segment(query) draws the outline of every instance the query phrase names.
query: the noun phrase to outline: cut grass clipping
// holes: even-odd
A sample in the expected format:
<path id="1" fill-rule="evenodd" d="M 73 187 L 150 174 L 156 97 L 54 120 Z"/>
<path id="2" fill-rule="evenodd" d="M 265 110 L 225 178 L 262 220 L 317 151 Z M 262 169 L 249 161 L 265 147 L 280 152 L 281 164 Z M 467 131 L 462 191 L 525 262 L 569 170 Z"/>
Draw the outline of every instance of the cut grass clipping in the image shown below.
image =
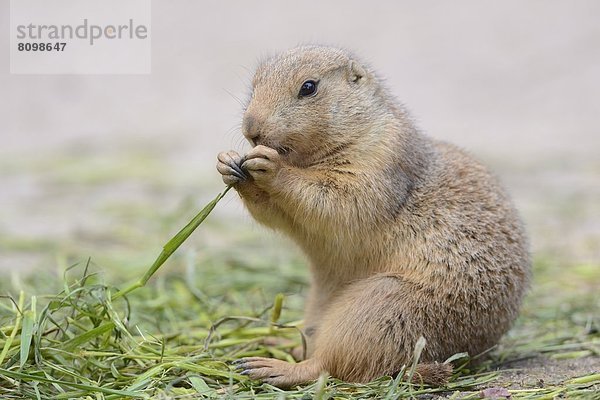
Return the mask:
<path id="1" fill-rule="evenodd" d="M 280 294 L 274 295 L 273 306 L 254 314 L 240 305 L 249 303 L 248 294 L 230 293 L 231 298 L 216 295 L 222 287 L 216 286 L 215 293 L 205 294 L 196 285 L 195 277 L 160 279 L 145 290 L 139 291 L 176 250 L 204 220 L 227 192 L 228 188 L 205 207 L 197 216 L 166 244 L 156 261 L 140 279 L 120 290 L 104 284 L 90 262 L 66 269 L 62 291 L 55 295 L 26 295 L 22 290 L 17 298 L 4 296 L 0 306 L 0 399 L 64 399 L 79 398 L 102 399 L 139 398 L 326 398 L 406 398 L 443 392 L 448 396 L 464 398 L 480 398 L 482 388 L 492 385 L 499 374 L 488 370 L 468 371 L 461 354 L 452 360 L 457 366 L 455 375 L 447 386 L 440 388 L 423 387 L 407 383 L 403 377 L 413 374 L 414 366 L 405 366 L 396 378 L 384 377 L 367 384 L 348 384 L 323 376 L 312 384 L 286 391 L 265 384 L 260 385 L 237 373 L 229 364 L 235 359 L 252 356 L 272 356 L 292 361 L 288 351 L 302 341 L 294 322 L 287 325 L 278 323 L 285 298 Z M 593 374 L 562 382 L 558 385 L 540 388 L 509 390 L 513 397 L 546 398 L 561 395 L 590 395 L 599 386 L 600 374 Z M 552 337 L 539 345 L 554 349 L 561 346 L 570 351 L 595 351 L 595 343 L 582 341 L 573 345 Z M 218 265 L 210 272 L 203 264 L 201 280 L 207 280 L 223 272 Z M 521 356 L 532 343 L 527 336 L 517 356 Z M 248 280 L 256 276 L 256 271 L 250 270 L 239 279 Z M 416 361 L 424 344 L 420 342 L 415 350 Z M 268 337 L 280 337 L 280 341 L 264 341 Z"/>

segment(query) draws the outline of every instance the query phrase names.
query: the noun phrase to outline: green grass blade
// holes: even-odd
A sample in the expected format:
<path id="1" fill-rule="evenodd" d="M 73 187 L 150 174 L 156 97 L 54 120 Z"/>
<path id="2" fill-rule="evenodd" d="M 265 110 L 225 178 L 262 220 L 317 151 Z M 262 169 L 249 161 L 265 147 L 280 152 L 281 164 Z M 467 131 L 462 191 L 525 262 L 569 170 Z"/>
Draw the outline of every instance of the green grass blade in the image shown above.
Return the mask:
<path id="1" fill-rule="evenodd" d="M 15 379 L 21 379 L 26 380 L 29 382 L 42 382 L 67 386 L 82 390 L 93 392 L 98 392 L 108 394 L 112 394 L 127 397 L 146 398 L 147 395 L 130 391 L 118 390 L 83 384 L 46 378 L 41 376 L 11 371 L 0 368 L 0 377 L 3 375 Z"/>
<path id="2" fill-rule="evenodd" d="M 207 217 L 212 211 L 216 205 L 225 195 L 231 187 L 229 186 L 221 193 L 201 210 L 194 218 L 171 239 L 164 245 L 163 250 L 151 267 L 141 279 L 140 282 L 144 285 L 149 279 L 181 245 Z"/>
<path id="3" fill-rule="evenodd" d="M 424 337 L 420 336 L 415 345 L 413 356 L 413 362 L 409 371 L 407 382 L 411 382 L 415 372 L 417 364 L 418 364 L 421 356 L 421 354 L 426 345 L 426 341 Z"/>
<path id="4" fill-rule="evenodd" d="M 33 336 L 35 317 L 33 310 L 29 310 L 24 312 L 22 323 L 21 335 L 20 352 L 20 367 L 23 368 L 29 356 L 29 352 L 31 343 Z"/>
<path id="5" fill-rule="evenodd" d="M 585 384 L 597 382 L 600 382 L 600 373 L 596 374 L 592 374 L 567 380 L 565 383 L 570 384 Z"/>
<path id="6" fill-rule="evenodd" d="M 67 341 L 62 346 L 65 351 L 72 351 L 78 347 L 94 338 L 103 334 L 110 331 L 115 328 L 114 322 L 107 322 L 81 335 Z"/>
<path id="7" fill-rule="evenodd" d="M 199 395 L 206 397 L 212 398 L 217 396 L 216 390 L 208 386 L 208 385 L 204 379 L 197 375 L 189 375 L 188 378 L 189 382 Z"/>
<path id="8" fill-rule="evenodd" d="M 18 331 L 21 325 L 22 318 L 23 316 L 20 310 L 22 310 L 24 305 L 24 293 L 22 290 L 20 293 L 18 305 L 15 309 L 16 316 L 14 325 L 12 331 L 10 335 L 6 341 L 2 351 L 0 354 L 0 365 L 2 365 L 7 354 L 10 349 Z"/>
<path id="9" fill-rule="evenodd" d="M 285 297 L 283 293 L 278 293 L 275 297 L 273 308 L 271 314 L 271 323 L 276 324 L 279 319 L 280 318 L 284 300 Z"/>
<path id="10" fill-rule="evenodd" d="M 147 282 L 166 261 L 181 245 L 207 217 L 212 211 L 216 205 L 226 194 L 231 188 L 229 185 L 222 193 L 220 193 L 210 202 L 183 228 L 171 239 L 164 245 L 162 251 L 147 272 L 137 281 L 128 287 L 116 293 L 112 298 L 115 299 L 124 295 L 140 287 L 144 286 Z"/>
<path id="11" fill-rule="evenodd" d="M 181 245 L 212 211 L 216 205 L 226 194 L 230 190 L 231 186 L 228 186 L 225 190 L 209 203 L 179 232 L 164 246 L 164 250 L 170 255 Z"/>

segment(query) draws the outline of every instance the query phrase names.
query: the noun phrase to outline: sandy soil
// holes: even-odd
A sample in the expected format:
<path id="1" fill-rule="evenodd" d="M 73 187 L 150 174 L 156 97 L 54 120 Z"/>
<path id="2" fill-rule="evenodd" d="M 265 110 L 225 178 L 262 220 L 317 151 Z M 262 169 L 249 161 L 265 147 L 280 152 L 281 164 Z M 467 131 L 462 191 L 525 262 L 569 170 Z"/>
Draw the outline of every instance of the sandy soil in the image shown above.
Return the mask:
<path id="1" fill-rule="evenodd" d="M 528 359 L 509 363 L 502 365 L 502 369 L 510 369 L 507 371 L 503 371 L 500 378 L 494 385 L 510 388 L 532 388 L 536 387 L 543 388 L 549 386 L 557 385 L 569 379 L 587 375 L 593 373 L 597 373 L 600 369 L 600 357 L 589 357 L 567 360 L 558 360 L 545 357 L 533 357 Z"/>

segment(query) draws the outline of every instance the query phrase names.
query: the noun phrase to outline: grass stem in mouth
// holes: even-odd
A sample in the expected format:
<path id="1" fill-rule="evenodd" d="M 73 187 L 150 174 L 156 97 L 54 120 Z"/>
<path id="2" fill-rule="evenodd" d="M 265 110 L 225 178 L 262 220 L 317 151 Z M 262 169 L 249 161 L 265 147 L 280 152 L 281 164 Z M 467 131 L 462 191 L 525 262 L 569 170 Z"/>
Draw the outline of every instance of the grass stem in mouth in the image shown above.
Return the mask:
<path id="1" fill-rule="evenodd" d="M 112 296 L 113 300 L 123 296 L 139 288 L 144 286 L 147 282 L 167 260 L 208 216 L 212 211 L 216 205 L 226 194 L 232 187 L 228 186 L 222 193 L 220 193 L 210 202 L 183 228 L 172 238 L 164 245 L 162 251 L 152 265 L 142 277 L 125 288 L 119 291 Z"/>

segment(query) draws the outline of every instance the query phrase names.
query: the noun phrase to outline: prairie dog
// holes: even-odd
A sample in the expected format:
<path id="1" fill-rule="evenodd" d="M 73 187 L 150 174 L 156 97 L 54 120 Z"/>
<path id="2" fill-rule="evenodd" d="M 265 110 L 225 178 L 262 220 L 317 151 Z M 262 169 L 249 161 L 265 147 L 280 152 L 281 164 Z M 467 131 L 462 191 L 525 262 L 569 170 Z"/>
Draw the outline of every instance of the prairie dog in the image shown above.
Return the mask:
<path id="1" fill-rule="evenodd" d="M 404 108 L 393 98 L 373 71 L 348 51 L 330 47 L 306 46 L 295 48 L 261 63 L 252 81 L 252 94 L 243 117 L 242 132 L 254 147 L 243 157 L 234 151 L 219 153 L 217 167 L 225 183 L 235 187 L 249 212 L 258 222 L 285 233 L 301 247 L 309 260 L 312 279 L 305 312 L 305 328 L 309 340 L 307 360 L 294 364 L 270 358 L 254 357 L 240 360 L 238 364 L 248 376 L 284 388 L 315 379 L 323 372 L 349 382 L 365 382 L 384 375 L 393 375 L 410 362 L 416 341 L 423 335 L 427 342 L 416 373 L 425 383 L 444 384 L 452 368 L 439 362 L 460 351 L 475 355 L 492 347 L 509 328 L 516 317 L 529 280 L 530 262 L 527 238 L 518 215 L 505 191 L 487 169 L 458 147 L 426 137 L 414 125 Z"/>

